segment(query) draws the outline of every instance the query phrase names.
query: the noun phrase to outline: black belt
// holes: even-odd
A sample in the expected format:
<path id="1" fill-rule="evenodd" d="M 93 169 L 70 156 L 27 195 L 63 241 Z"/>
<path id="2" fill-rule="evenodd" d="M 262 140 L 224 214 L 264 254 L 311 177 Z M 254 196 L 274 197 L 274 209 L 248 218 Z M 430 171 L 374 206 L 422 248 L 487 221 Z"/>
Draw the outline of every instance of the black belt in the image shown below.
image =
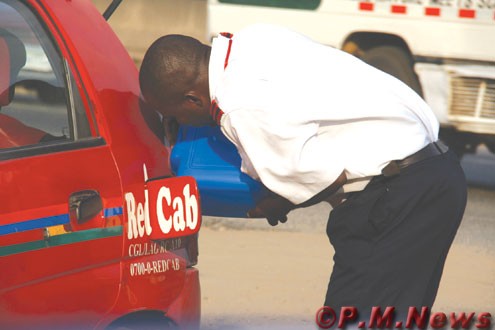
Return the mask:
<path id="1" fill-rule="evenodd" d="M 382 169 L 382 173 L 385 177 L 389 177 L 394 176 L 400 174 L 401 170 L 411 165 L 421 161 L 444 153 L 448 151 L 448 147 L 441 142 L 437 141 L 429 144 L 425 147 L 417 152 L 401 160 L 393 160 L 386 166 Z"/>

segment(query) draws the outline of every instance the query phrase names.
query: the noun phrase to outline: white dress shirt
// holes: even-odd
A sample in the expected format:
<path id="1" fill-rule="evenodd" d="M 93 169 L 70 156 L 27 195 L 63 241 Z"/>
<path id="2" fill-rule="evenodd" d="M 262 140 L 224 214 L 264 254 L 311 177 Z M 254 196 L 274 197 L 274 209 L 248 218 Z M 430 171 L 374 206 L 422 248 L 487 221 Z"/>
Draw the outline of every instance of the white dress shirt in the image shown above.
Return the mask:
<path id="1" fill-rule="evenodd" d="M 229 47 L 229 39 L 220 35 L 213 40 L 209 68 L 210 96 L 223 112 L 220 121 L 222 131 L 231 142 L 235 144 L 242 159 L 241 171 L 260 181 L 271 190 L 297 204 L 304 202 L 329 186 L 344 170 L 348 179 L 343 191 L 354 191 L 363 189 L 372 177 L 381 174 L 381 170 L 391 161 L 405 158 L 437 139 L 439 124 L 429 106 L 411 89 L 397 79 L 368 65 L 355 57 L 339 50 L 319 44 L 300 34 L 275 26 L 258 24 L 246 28 L 234 34 L 228 58 L 228 66 L 223 68 Z"/>

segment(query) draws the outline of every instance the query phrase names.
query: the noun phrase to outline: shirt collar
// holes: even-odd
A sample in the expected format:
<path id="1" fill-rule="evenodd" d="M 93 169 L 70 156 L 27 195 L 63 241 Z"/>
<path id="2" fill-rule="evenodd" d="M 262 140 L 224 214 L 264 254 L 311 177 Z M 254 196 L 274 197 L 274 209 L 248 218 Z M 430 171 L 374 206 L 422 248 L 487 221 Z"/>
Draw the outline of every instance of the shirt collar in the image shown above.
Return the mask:
<path id="1" fill-rule="evenodd" d="M 216 93 L 216 89 L 219 84 L 220 79 L 224 72 L 224 66 L 229 44 L 229 38 L 220 35 L 212 40 L 211 50 L 208 73 L 209 73 L 209 82 L 210 98 L 212 101 L 215 100 Z"/>

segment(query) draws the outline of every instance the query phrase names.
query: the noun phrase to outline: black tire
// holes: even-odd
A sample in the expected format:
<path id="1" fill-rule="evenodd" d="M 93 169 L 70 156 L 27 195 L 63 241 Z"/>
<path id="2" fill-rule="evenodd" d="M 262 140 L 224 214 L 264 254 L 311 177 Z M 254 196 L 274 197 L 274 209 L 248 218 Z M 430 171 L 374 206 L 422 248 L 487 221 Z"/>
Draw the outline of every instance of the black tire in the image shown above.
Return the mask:
<path id="1" fill-rule="evenodd" d="M 413 65 L 414 65 L 413 61 L 406 51 L 399 47 L 395 46 L 378 46 L 365 51 L 362 56 L 362 60 L 375 67 L 394 76 L 404 82 L 421 96 L 422 96 L 422 90 L 417 76 L 414 70 Z"/>
<path id="2" fill-rule="evenodd" d="M 175 323 L 169 319 L 161 316 L 150 316 L 138 317 L 132 316 L 130 317 L 125 317 L 115 322 L 106 329 L 109 330 L 166 330 L 177 330 L 179 329 Z"/>
<path id="3" fill-rule="evenodd" d="M 495 154 L 495 144 L 488 144 L 486 145 L 490 152 Z"/>

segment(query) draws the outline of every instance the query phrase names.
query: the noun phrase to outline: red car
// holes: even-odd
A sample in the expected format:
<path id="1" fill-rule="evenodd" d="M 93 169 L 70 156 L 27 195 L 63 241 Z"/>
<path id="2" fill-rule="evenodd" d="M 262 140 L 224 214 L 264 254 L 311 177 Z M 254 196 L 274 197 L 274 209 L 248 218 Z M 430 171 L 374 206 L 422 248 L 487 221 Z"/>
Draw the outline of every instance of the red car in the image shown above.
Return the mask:
<path id="1" fill-rule="evenodd" d="M 104 19 L 89 0 L 0 0 L 0 329 L 142 329 L 146 326 L 199 328 L 200 314 L 200 290 L 197 270 L 193 267 L 197 261 L 197 237 L 201 222 L 200 202 L 195 180 L 190 177 L 172 177 L 169 161 L 170 149 L 163 144 L 160 119 L 140 105 L 137 69 L 123 46 Z"/>

